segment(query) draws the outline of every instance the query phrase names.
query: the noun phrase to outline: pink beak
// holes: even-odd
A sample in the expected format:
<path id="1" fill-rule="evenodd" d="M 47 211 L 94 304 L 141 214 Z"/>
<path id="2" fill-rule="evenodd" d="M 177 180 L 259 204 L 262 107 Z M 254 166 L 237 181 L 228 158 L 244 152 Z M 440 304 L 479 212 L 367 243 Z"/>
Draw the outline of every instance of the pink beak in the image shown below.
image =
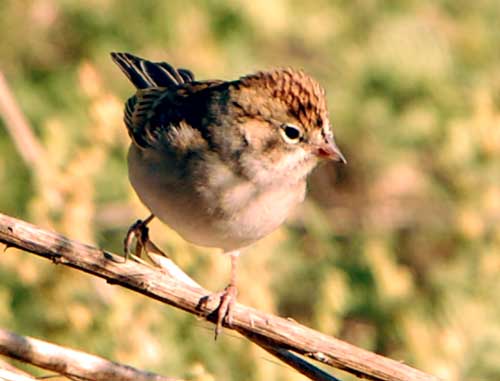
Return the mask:
<path id="1" fill-rule="evenodd" d="M 329 138 L 325 143 L 317 147 L 316 153 L 319 157 L 335 161 L 340 161 L 346 165 L 347 161 L 333 139 Z"/>

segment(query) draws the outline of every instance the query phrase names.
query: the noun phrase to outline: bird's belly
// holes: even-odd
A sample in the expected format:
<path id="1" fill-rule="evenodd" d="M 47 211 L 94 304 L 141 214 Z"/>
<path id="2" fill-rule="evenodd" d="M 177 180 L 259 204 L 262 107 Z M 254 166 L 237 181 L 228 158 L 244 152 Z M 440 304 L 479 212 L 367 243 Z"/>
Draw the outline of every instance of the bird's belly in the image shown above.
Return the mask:
<path id="1" fill-rule="evenodd" d="M 247 181 L 236 180 L 224 182 L 225 186 L 221 187 L 209 181 L 206 186 L 197 189 L 191 180 L 184 177 L 175 175 L 175 170 L 169 171 L 170 175 L 163 171 L 161 175 L 152 171 L 137 170 L 137 162 L 133 166 L 129 161 L 129 172 L 131 183 L 142 202 L 148 207 L 153 214 L 176 231 L 186 240 L 197 245 L 220 248 L 226 251 L 242 248 L 260 239 L 270 233 L 281 225 L 294 207 L 303 200 L 305 192 L 305 182 L 291 186 L 279 185 L 258 190 L 255 185 Z"/>
<path id="2" fill-rule="evenodd" d="M 214 226 L 219 231 L 224 232 L 222 244 L 228 246 L 227 249 L 237 248 L 246 246 L 260 239 L 269 234 L 280 226 L 288 216 L 293 208 L 303 200 L 305 192 L 305 183 L 294 187 L 278 187 L 257 191 L 253 189 L 253 185 L 241 184 L 228 191 L 222 198 L 221 206 L 223 210 L 222 216 L 214 221 Z M 244 199 L 243 203 L 240 199 Z"/>

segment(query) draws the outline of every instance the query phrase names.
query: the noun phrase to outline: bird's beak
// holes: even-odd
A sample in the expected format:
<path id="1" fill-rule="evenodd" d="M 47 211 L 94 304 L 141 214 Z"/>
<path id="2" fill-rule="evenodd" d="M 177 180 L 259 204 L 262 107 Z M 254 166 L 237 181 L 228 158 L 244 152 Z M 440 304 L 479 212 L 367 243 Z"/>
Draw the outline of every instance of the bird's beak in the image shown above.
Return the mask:
<path id="1" fill-rule="evenodd" d="M 335 161 L 339 161 L 345 164 L 348 162 L 340 150 L 337 146 L 333 138 L 328 137 L 327 140 L 317 147 L 316 153 L 318 157 L 326 159 Z"/>

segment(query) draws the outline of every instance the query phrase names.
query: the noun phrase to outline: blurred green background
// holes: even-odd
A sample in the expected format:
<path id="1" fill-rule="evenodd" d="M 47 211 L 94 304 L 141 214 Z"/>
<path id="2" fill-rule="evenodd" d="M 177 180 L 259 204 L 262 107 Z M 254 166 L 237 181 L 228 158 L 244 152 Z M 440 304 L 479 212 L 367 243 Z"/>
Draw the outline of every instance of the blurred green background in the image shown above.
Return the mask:
<path id="1" fill-rule="evenodd" d="M 302 67 L 325 86 L 337 140 L 350 163 L 346 166 L 323 166 L 311 176 L 309 198 L 283 228 L 246 251 L 239 269 L 240 301 L 265 311 L 287 316 L 321 331 L 410 364 L 448 380 L 499 380 L 500 374 L 500 50 L 500 4 L 499 0 L 383 1 L 284 1 L 220 1 L 4 0 L 0 2 L 0 68 L 45 151 L 33 164 L 26 163 L 0 119 L 0 211 L 59 231 L 73 238 L 120 253 L 124 234 L 131 223 L 147 214 L 128 184 L 125 159 L 128 137 L 121 121 L 123 101 L 133 92 L 130 84 L 109 58 L 109 51 L 125 51 L 192 69 L 198 77 L 232 79 L 252 71 L 279 66 Z M 213 327 L 189 315 L 81 273 L 25 254 L 8 252 L 0 257 L 0 325 L 25 335 L 31 335 L 165 374 L 195 380 L 299 380 L 304 379 L 254 346 L 226 331 L 218 343 L 213 341 Z M 226 286 L 230 261 L 210 250 L 190 246 L 159 222 L 152 223 L 152 239 L 170 253 L 177 263 L 204 286 L 216 291 Z M 348 381 L 353 377 L 336 372 Z"/>

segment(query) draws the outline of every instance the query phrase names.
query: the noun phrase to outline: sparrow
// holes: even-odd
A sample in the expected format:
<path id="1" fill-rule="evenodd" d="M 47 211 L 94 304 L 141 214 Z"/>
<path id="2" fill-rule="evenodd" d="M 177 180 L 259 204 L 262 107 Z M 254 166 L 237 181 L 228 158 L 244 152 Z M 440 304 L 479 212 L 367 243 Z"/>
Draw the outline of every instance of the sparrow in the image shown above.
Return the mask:
<path id="1" fill-rule="evenodd" d="M 131 142 L 128 154 L 128 173 L 131 184 L 139 198 L 152 214 L 145 219 L 137 221 L 129 230 L 125 242 L 125 254 L 129 254 L 133 237 L 137 240 L 136 251 L 140 254 L 144 248 L 161 253 L 160 249 L 149 240 L 147 226 L 155 217 L 172 228 L 187 241 L 200 246 L 219 248 L 231 257 L 231 275 L 229 284 L 222 293 L 214 294 L 220 298 L 215 333 L 217 338 L 223 323 L 231 325 L 231 310 L 237 295 L 236 280 L 236 266 L 240 250 L 263 238 L 281 225 L 296 205 L 305 200 L 307 175 L 323 160 L 347 162 L 335 142 L 328 113 L 324 89 L 311 77 L 300 70 L 285 68 L 257 72 L 234 80 L 196 80 L 192 72 L 186 69 L 176 68 L 165 62 L 152 62 L 127 53 L 111 53 L 111 57 L 136 88 L 135 94 L 128 99 L 125 105 L 124 120 Z"/>

